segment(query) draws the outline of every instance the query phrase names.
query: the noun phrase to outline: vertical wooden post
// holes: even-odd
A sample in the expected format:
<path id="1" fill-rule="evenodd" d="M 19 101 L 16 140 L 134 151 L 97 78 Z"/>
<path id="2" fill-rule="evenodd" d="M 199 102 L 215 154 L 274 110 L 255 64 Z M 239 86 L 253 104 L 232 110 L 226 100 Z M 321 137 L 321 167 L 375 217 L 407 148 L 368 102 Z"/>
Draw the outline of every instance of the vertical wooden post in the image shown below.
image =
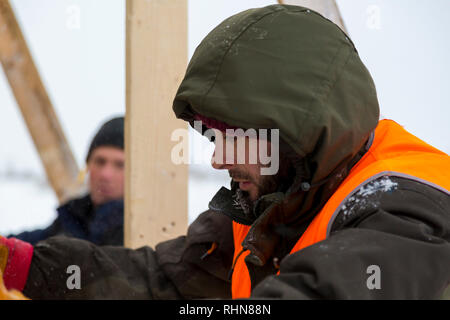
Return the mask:
<path id="1" fill-rule="evenodd" d="M 285 4 L 303 6 L 311 9 L 320 13 L 325 17 L 332 21 L 336 24 L 348 35 L 345 25 L 338 8 L 335 0 L 277 0 L 281 4 Z"/>
<path id="2" fill-rule="evenodd" d="M 175 128 L 188 128 L 184 122 L 176 119 L 171 108 L 174 96 L 185 72 L 187 63 L 187 0 L 127 0 L 126 41 L 126 106 L 125 133 L 126 171 L 125 198 L 125 246 L 135 248 L 144 245 L 154 245 L 159 242 L 186 233 L 188 217 L 187 206 L 187 191 L 188 169 L 186 165 L 175 165 L 171 160 L 171 150 L 175 143 L 171 141 L 171 134 Z"/>
<path id="3" fill-rule="evenodd" d="M 53 108 L 52 104 L 43 85 L 14 14 L 8 0 L 0 0 L 0 58 L 4 71 L 17 102 L 45 169 L 48 179 L 61 203 L 76 194 L 80 186 L 76 184 L 78 172 L 78 167 Z"/>

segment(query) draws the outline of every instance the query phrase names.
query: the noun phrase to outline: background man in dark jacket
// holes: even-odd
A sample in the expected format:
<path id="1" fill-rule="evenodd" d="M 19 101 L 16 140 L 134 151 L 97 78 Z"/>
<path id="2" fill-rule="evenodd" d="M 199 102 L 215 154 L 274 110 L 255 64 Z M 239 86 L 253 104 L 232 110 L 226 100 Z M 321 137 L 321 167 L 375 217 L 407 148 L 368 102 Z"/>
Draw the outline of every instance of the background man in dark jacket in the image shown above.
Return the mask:
<path id="1" fill-rule="evenodd" d="M 379 110 L 375 87 L 352 42 L 337 26 L 317 13 L 302 7 L 276 5 L 245 11 L 227 19 L 211 32 L 196 49 L 172 105 L 176 116 L 189 122 L 216 143 L 213 167 L 228 170 L 232 179 L 231 188 L 221 188 L 210 203 L 209 210 L 201 214 L 190 226 L 186 235 L 158 244 L 155 248 L 145 247 L 135 250 L 118 247 L 100 247 L 86 241 L 55 237 L 32 246 L 12 239 L 0 238 L 7 287 L 22 290 L 30 298 L 53 299 L 88 298 L 149 299 L 176 299 L 245 297 L 301 299 L 438 299 L 450 281 L 450 180 L 448 155 L 428 145 L 391 120 L 379 120 Z M 251 164 L 252 150 L 246 143 L 244 163 L 238 163 L 228 150 L 240 150 L 232 143 L 246 136 L 227 134 L 231 128 L 270 129 L 270 135 L 257 135 L 260 146 L 274 154 L 279 150 L 279 171 L 264 177 L 261 170 L 268 168 L 263 160 Z M 75 264 L 81 269 L 81 287 L 75 291 L 67 287 L 67 267 Z M 7 258 L 12 250 L 23 259 Z M 231 149 L 223 148 L 223 141 L 231 141 Z"/>
<path id="2" fill-rule="evenodd" d="M 61 235 L 78 238 L 90 241 L 98 245 L 123 245 L 123 206 L 124 184 L 124 117 L 117 117 L 104 123 L 94 137 L 91 143 L 86 157 L 87 171 L 89 175 L 89 194 L 70 200 L 57 208 L 58 216 L 50 226 L 44 229 L 23 232 L 19 234 L 9 236 L 34 244 L 55 235 Z"/>

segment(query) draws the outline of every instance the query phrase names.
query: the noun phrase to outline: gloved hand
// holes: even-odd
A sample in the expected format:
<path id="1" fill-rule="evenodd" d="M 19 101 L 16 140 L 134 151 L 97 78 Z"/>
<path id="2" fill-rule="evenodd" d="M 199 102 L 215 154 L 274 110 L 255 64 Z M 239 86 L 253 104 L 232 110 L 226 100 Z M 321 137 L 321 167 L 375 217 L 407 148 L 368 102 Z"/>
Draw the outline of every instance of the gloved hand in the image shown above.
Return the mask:
<path id="1" fill-rule="evenodd" d="M 25 286 L 27 279 L 33 253 L 33 246 L 26 242 L 13 238 L 8 239 L 0 236 L 0 299 L 11 298 L 25 298 L 20 292 Z"/>
<path id="2" fill-rule="evenodd" d="M 3 275 L 1 271 L 0 272 L 0 300 L 29 300 L 28 298 L 23 295 L 20 291 L 14 289 L 10 290 L 6 289 L 6 288 L 3 281 Z"/>

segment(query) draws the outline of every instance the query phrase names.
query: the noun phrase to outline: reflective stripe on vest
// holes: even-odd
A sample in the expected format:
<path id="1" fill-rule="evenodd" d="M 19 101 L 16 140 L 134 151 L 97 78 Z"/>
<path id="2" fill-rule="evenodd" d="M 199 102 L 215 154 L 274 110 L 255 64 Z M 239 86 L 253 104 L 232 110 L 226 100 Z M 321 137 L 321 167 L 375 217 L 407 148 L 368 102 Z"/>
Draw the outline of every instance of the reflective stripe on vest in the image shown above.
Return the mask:
<path id="1" fill-rule="evenodd" d="M 406 131 L 398 124 L 391 120 L 381 120 L 376 128 L 374 140 L 369 150 L 352 169 L 349 174 L 313 220 L 292 249 L 291 254 L 325 239 L 329 236 L 332 225 L 343 204 L 366 184 L 382 176 L 395 176 L 413 180 L 429 185 L 450 195 L 450 157 L 446 154 L 431 146 Z M 242 243 L 251 227 L 233 222 L 233 232 L 235 248 L 234 259 L 239 258 L 235 262 L 234 271 L 232 277 L 232 298 L 239 298 L 249 297 L 251 293 L 251 280 L 244 259 L 249 252 L 245 252 L 238 257 L 242 249 Z"/>

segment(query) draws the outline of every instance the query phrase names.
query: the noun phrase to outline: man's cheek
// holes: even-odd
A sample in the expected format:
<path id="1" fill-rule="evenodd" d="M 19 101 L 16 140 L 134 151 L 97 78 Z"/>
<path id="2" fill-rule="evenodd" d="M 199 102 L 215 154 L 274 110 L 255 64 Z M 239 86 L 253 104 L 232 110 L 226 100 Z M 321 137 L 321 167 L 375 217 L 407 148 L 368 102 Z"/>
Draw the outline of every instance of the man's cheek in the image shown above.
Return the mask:
<path id="1" fill-rule="evenodd" d="M 248 193 L 251 201 L 255 201 L 260 197 L 259 192 L 259 190 L 257 186 L 256 185 L 252 185 L 251 189 L 248 190 Z"/>

